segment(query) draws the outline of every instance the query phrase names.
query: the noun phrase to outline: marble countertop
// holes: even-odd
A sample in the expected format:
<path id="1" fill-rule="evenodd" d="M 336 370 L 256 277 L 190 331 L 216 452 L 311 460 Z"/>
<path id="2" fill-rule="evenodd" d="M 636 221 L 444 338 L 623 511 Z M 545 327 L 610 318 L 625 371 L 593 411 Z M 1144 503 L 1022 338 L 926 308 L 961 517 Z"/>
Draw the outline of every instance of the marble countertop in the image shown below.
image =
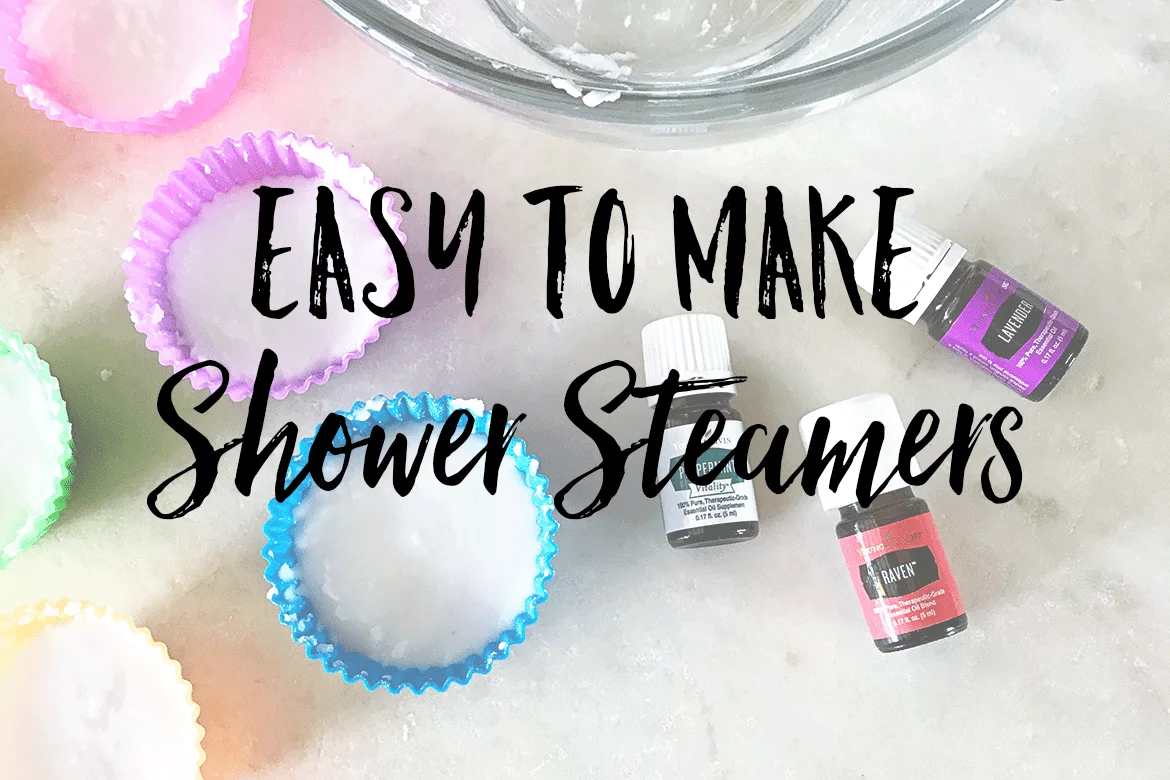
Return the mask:
<path id="1" fill-rule="evenodd" d="M 152 629 L 182 664 L 204 713 L 207 778 L 827 778 L 1170 778 L 1170 532 L 1166 502 L 1170 312 L 1170 5 L 1160 0 L 1023 0 L 953 56 L 875 96 L 752 142 L 690 153 L 633 153 L 556 138 L 501 117 L 408 75 L 361 41 L 314 0 L 258 1 L 250 65 L 237 96 L 213 119 L 180 135 L 146 138 L 88 134 L 53 123 L 0 89 L 0 322 L 36 345 L 58 376 L 73 419 L 78 461 L 76 489 L 62 522 L 0 575 L 0 611 L 45 598 L 76 597 L 110 605 Z M 882 390 L 896 396 L 904 416 L 931 407 L 951 426 L 960 402 L 986 412 L 1019 402 L 1026 422 L 1015 436 L 1025 480 L 1017 500 L 994 506 L 971 483 L 959 497 L 939 478 L 918 491 L 932 505 L 970 616 L 970 629 L 954 639 L 885 657 L 869 641 L 831 529 L 835 520 L 801 492 L 761 493 L 762 535 L 750 544 L 686 553 L 665 545 L 657 501 L 642 497 L 633 478 L 604 513 L 562 525 L 552 593 L 527 641 L 489 675 L 443 694 L 368 694 L 306 659 L 267 600 L 261 557 L 264 491 L 244 499 L 224 476 L 204 508 L 179 521 L 159 521 L 146 510 L 144 495 L 190 456 L 153 410 L 156 392 L 167 376 L 128 321 L 119 256 L 143 201 L 181 160 L 231 135 L 282 128 L 327 139 L 424 204 L 432 189 L 461 204 L 476 186 L 487 194 L 488 219 L 480 303 L 472 319 L 463 314 L 461 262 L 446 272 L 420 270 L 419 303 L 341 377 L 271 407 L 268 419 L 309 425 L 358 398 L 421 388 L 501 402 L 528 416 L 522 431 L 556 486 L 593 464 L 592 446 L 565 421 L 561 398 L 570 378 L 609 358 L 640 363 L 639 330 L 651 318 L 677 312 L 670 221 L 673 195 L 685 195 L 700 231 L 709 230 L 728 187 L 743 185 L 750 199 L 744 312 L 728 325 L 736 368 L 750 376 L 737 404 L 748 421 L 793 426 L 804 412 L 854 394 Z M 808 284 L 807 187 L 859 199 L 841 223 L 854 252 L 874 227 L 878 185 L 914 187 L 913 212 L 1071 311 L 1093 332 L 1086 352 L 1046 402 L 1025 405 L 915 329 L 877 317 L 856 318 L 832 269 L 827 318 L 783 309 L 772 322 L 754 313 L 757 243 L 768 184 L 786 193 L 802 277 Z M 619 189 L 637 238 L 638 272 L 630 301 L 619 315 L 600 314 L 590 298 L 584 258 L 595 200 L 610 186 Z M 557 183 L 583 186 L 570 211 L 565 319 L 555 321 L 543 307 L 546 209 L 527 206 L 522 193 Z M 245 408 L 223 401 L 201 425 L 222 441 L 241 430 Z M 629 402 L 607 424 L 631 436 L 648 421 L 647 409 Z M 720 311 L 721 288 L 699 283 L 695 308 Z M 422 245 L 425 209 L 415 209 L 405 231 Z"/>

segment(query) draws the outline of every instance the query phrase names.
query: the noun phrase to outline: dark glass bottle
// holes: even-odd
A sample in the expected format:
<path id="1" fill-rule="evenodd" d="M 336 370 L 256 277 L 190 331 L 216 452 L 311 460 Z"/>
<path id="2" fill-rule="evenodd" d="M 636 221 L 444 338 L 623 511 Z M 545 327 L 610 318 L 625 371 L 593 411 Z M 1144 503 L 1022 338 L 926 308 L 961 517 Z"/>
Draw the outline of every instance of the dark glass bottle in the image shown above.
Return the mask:
<path id="1" fill-rule="evenodd" d="M 659 491 L 664 528 L 669 544 L 675 548 L 695 548 L 735 543 L 755 538 L 760 530 L 753 483 L 739 476 L 730 463 L 717 474 L 712 475 L 718 465 L 729 458 L 744 430 L 741 414 L 730 405 L 735 393 L 734 384 L 683 391 L 671 399 L 657 462 L 658 475 L 671 474 Z M 657 386 L 674 373 L 684 382 L 728 380 L 734 378 L 725 325 L 720 317 L 708 314 L 683 314 L 650 322 L 641 333 L 647 386 Z M 725 421 L 719 438 L 694 457 L 690 473 L 704 478 L 693 483 L 682 460 L 688 456 L 690 439 L 705 412 L 718 412 Z M 648 400 L 653 407 L 658 401 L 653 397 Z"/>
<path id="2" fill-rule="evenodd" d="M 818 477 L 817 491 L 823 510 L 839 512 L 836 532 L 841 552 L 871 638 L 879 650 L 888 654 L 954 635 L 967 627 L 967 617 L 952 571 L 927 502 L 918 498 L 899 474 L 901 442 L 906 432 L 893 398 L 887 394 L 871 393 L 835 403 L 803 416 L 799 428 L 806 452 L 820 463 L 823 454 L 843 443 L 846 452 L 854 451 L 868 441 L 864 458 L 855 458 L 843 473 L 833 476 L 834 469 L 822 470 Z M 858 492 L 863 462 L 871 459 L 869 433 L 872 425 L 880 423 L 885 433 L 864 492 Z M 858 495 L 869 495 L 875 475 L 892 474 L 880 492 L 864 507 Z M 922 471 L 911 458 L 913 471 Z"/>
<path id="3" fill-rule="evenodd" d="M 999 271 L 990 264 L 981 260 L 974 261 L 960 260 L 958 264 L 937 295 L 923 313 L 921 319 L 933 339 L 941 342 L 948 334 L 989 277 Z M 1063 378 L 1076 360 L 1088 340 L 1089 333 L 1086 327 L 1079 322 L 1060 357 L 1051 365 L 1043 379 L 1024 397 L 1028 400 L 1036 402 L 1043 400 Z M 1033 301 L 1040 302 L 1044 300 L 1022 286 L 1018 291 L 1031 296 Z"/>
<path id="4" fill-rule="evenodd" d="M 909 487 L 876 496 L 868 508 L 862 508 L 858 502 L 839 509 L 841 519 L 835 528 L 838 540 L 847 540 L 913 518 L 930 517 L 930 509 L 926 502 L 916 496 Z M 874 639 L 875 646 L 883 653 L 894 652 L 929 643 L 957 634 L 967 628 L 968 620 L 965 611 L 956 616 L 925 628 L 913 630 L 890 637 Z M 941 545 L 933 554 L 937 559 L 941 554 Z M 949 577 L 949 567 L 943 558 L 942 562 Z"/>
<path id="5" fill-rule="evenodd" d="M 673 548 L 696 548 L 728 544 L 753 539 L 759 534 L 758 518 L 753 510 L 749 519 L 738 519 L 732 522 L 698 526 L 666 533 L 668 542 Z M 673 403 L 667 421 L 667 430 L 694 425 L 705 412 L 712 410 L 720 412 L 725 420 L 741 422 L 743 417 L 731 404 L 731 395 L 724 393 L 702 393 L 680 398 Z"/>
<path id="6" fill-rule="evenodd" d="M 924 322 L 932 338 L 1028 400 L 1042 401 L 1066 375 L 1088 341 L 1088 328 L 996 267 L 981 260 L 967 260 L 965 248 L 913 220 L 897 216 L 887 244 L 876 234 L 858 257 L 856 280 L 859 286 L 873 293 L 879 251 L 890 258 L 889 273 L 890 310 L 911 309 L 902 319 L 911 324 Z"/>

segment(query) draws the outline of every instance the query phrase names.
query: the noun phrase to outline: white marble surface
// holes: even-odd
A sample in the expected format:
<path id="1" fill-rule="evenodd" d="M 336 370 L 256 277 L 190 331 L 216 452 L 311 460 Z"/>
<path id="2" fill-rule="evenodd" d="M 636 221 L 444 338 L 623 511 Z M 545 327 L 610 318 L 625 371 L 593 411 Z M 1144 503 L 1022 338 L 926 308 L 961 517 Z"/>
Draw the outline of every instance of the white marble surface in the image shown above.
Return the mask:
<path id="1" fill-rule="evenodd" d="M 153 629 L 183 664 L 203 708 L 208 778 L 734 778 L 1067 777 L 1164 778 L 1170 776 L 1170 540 L 1166 504 L 1170 322 L 1170 4 L 1156 0 L 1024 0 L 956 55 L 874 97 L 755 142 L 696 153 L 634 154 L 553 138 L 498 117 L 401 72 L 312 0 L 259 0 L 250 65 L 240 91 L 213 120 L 175 137 L 133 138 L 87 134 L 52 123 L 0 89 L 0 321 L 38 346 L 57 372 L 74 421 L 79 465 L 75 495 L 60 525 L 0 575 L 0 609 L 66 595 L 112 605 Z M 343 376 L 270 408 L 270 420 L 308 424 L 362 396 L 426 388 L 503 402 L 530 416 L 521 429 L 558 485 L 592 461 L 589 443 L 566 423 L 559 403 L 568 379 L 604 359 L 639 360 L 638 330 L 649 318 L 678 310 L 671 265 L 670 197 L 683 193 L 706 231 L 728 186 L 742 184 L 751 196 L 746 301 L 754 300 L 754 258 L 766 184 L 785 190 L 797 227 L 807 219 L 804 188 L 857 196 L 847 235 L 855 252 L 873 225 L 877 185 L 914 186 L 916 212 L 1077 314 L 1093 331 L 1088 349 L 1063 385 L 1042 405 L 1027 405 L 1018 441 L 1026 482 L 1017 501 L 994 507 L 972 488 L 957 497 L 938 479 L 920 491 L 935 510 L 972 622 L 961 637 L 889 657 L 870 645 L 832 533 L 832 521 L 804 494 L 762 495 L 763 534 L 751 544 L 686 554 L 665 546 L 656 503 L 630 484 L 607 512 L 563 525 L 551 597 L 529 639 L 489 676 L 442 695 L 394 696 L 348 686 L 304 658 L 266 600 L 260 553 L 265 496 L 240 497 L 225 478 L 204 508 L 180 522 L 157 521 L 143 505 L 147 490 L 186 461 L 185 447 L 154 414 L 154 396 L 166 375 L 126 317 L 119 255 L 142 202 L 182 158 L 226 137 L 272 127 L 326 138 L 423 202 L 432 188 L 456 202 L 479 186 L 490 202 L 481 302 L 472 320 L 463 314 L 459 271 L 422 273 L 420 303 Z M 854 317 L 832 275 L 828 318 L 784 310 L 774 322 L 747 311 L 729 326 L 737 366 L 751 377 L 738 402 L 746 418 L 775 426 L 831 400 L 882 388 L 896 395 L 905 414 L 931 406 L 950 424 L 961 401 L 989 411 L 1016 399 L 915 330 L 887 320 Z M 594 310 L 583 265 L 592 201 L 610 186 L 620 188 L 637 238 L 638 274 L 630 304 L 616 317 Z M 524 191 L 562 182 L 585 187 L 571 214 L 565 320 L 556 322 L 543 309 L 544 212 L 522 202 Z M 241 429 L 244 408 L 223 401 L 202 425 L 221 441 Z M 648 416 L 632 403 L 611 424 L 631 436 Z M 426 228 L 417 209 L 406 228 L 418 246 Z M 719 289 L 702 285 L 699 306 L 717 309 Z M 807 280 L 808 242 L 797 230 L 797 257 Z"/>

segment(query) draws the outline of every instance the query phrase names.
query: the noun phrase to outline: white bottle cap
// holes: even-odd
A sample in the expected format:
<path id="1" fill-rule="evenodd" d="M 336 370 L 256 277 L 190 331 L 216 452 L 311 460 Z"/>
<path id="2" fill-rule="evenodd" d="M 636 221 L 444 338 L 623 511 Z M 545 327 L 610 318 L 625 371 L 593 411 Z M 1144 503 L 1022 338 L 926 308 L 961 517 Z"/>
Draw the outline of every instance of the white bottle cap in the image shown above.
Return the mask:
<path id="1" fill-rule="evenodd" d="M 727 379 L 733 377 L 725 326 L 721 317 L 709 314 L 684 314 L 657 320 L 645 326 L 642 332 L 642 339 L 646 385 L 651 386 L 661 384 L 672 369 L 678 370 L 681 382 L 699 379 Z M 704 392 L 735 394 L 734 384 L 709 390 L 679 393 L 678 397 Z M 651 407 L 656 403 L 657 398 L 649 398 Z"/>
<path id="2" fill-rule="evenodd" d="M 896 255 L 890 264 L 890 310 L 897 310 L 913 302 L 919 304 L 902 319 L 912 324 L 916 324 L 939 292 L 966 252 L 963 247 L 909 218 L 896 215 L 890 241 L 893 250 L 908 247 L 910 251 Z M 872 295 L 873 291 L 878 237 L 876 232 L 855 261 L 855 278 L 859 287 Z"/>
<path id="3" fill-rule="evenodd" d="M 859 396 L 827 406 L 804 416 L 799 423 L 800 433 L 806 452 L 817 420 L 822 417 L 827 418 L 830 426 L 827 439 L 826 454 L 838 442 L 844 442 L 846 458 L 856 448 L 872 423 L 879 422 L 884 426 L 884 434 L 871 490 L 880 485 L 883 480 L 897 469 L 900 449 L 905 430 L 893 398 L 883 392 Z M 835 510 L 858 502 L 857 491 L 858 473 L 866 451 L 864 447 L 854 459 L 835 491 L 829 488 L 832 467 L 825 468 L 816 487 L 824 511 Z M 896 473 L 881 493 L 886 493 L 909 486 Z M 920 471 L 916 460 L 912 460 L 912 469 L 917 475 Z"/>

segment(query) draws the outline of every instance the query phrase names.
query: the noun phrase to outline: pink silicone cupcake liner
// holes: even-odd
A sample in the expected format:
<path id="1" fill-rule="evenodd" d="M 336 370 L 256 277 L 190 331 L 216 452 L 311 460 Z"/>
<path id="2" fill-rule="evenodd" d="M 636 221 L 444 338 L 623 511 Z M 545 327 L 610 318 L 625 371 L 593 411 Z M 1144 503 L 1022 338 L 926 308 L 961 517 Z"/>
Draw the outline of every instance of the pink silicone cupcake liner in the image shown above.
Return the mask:
<path id="1" fill-rule="evenodd" d="M 381 185 L 368 167 L 356 163 L 347 155 L 336 152 L 332 146 L 288 133 L 279 136 L 270 130 L 261 135 L 246 134 L 238 140 L 231 139 L 192 158 L 168 177 L 167 183 L 156 188 L 153 199 L 145 205 L 123 256 L 126 275 L 125 294 L 134 327 L 146 337 L 146 346 L 158 354 L 160 363 L 178 371 L 206 359 L 217 359 L 215 355 L 194 355 L 174 314 L 167 278 L 168 259 L 173 245 L 186 228 L 199 218 L 200 210 L 219 194 L 241 187 L 252 188 L 260 180 L 287 175 L 319 180 L 326 180 L 366 208 Z M 344 372 L 350 361 L 362 357 L 367 345 L 377 340 L 386 319 L 379 319 L 362 342 L 335 356 L 329 364 L 305 376 L 290 379 L 276 376 L 269 396 L 281 400 L 291 392 L 304 393 L 312 384 L 323 384 L 332 374 Z M 188 375 L 196 390 L 218 387 L 222 380 L 219 371 L 204 367 Z M 236 402 L 252 396 L 252 379 L 231 378 L 225 392 Z M 406 239 L 399 229 L 403 218 L 393 209 L 394 195 L 387 195 L 382 205 L 387 222 L 405 246 Z M 393 296 L 397 287 L 397 275 L 387 250 L 391 286 L 385 293 Z"/>
<path id="2" fill-rule="evenodd" d="M 26 45 L 20 41 L 25 13 L 34 0 L 0 0 L 0 67 L 5 73 L 5 80 L 16 88 L 16 92 L 49 117 L 72 127 L 101 132 L 157 134 L 182 130 L 202 122 L 221 108 L 236 89 L 245 67 L 253 0 L 237 0 L 238 29 L 229 46 L 227 53 L 200 86 L 169 104 L 160 107 L 156 113 L 125 121 L 106 121 L 75 110 L 56 95 L 43 65 L 32 59 Z"/>

